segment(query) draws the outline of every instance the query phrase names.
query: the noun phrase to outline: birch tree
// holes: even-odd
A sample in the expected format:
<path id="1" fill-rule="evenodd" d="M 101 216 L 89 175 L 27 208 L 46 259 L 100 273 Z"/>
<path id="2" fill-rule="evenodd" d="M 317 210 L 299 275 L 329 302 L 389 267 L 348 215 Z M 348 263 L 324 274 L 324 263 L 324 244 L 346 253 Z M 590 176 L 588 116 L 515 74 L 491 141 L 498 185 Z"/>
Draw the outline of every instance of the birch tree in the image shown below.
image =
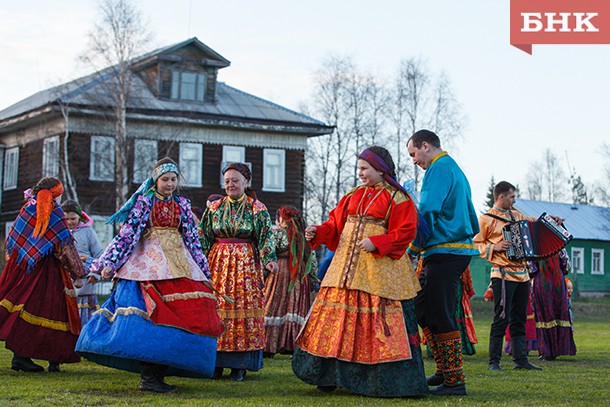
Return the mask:
<path id="1" fill-rule="evenodd" d="M 110 105 L 106 106 L 109 110 L 111 119 L 114 123 L 115 134 L 114 153 L 115 209 L 118 210 L 126 200 L 129 190 L 129 182 L 127 160 L 132 151 L 127 141 L 127 108 L 130 95 L 129 91 L 134 75 L 130 68 L 131 63 L 135 57 L 143 53 L 147 46 L 151 41 L 152 36 L 139 10 L 135 7 L 133 2 L 128 0 L 101 0 L 98 4 L 99 20 L 88 34 L 88 48 L 81 56 L 82 61 L 96 70 L 100 81 L 104 86 Z"/>

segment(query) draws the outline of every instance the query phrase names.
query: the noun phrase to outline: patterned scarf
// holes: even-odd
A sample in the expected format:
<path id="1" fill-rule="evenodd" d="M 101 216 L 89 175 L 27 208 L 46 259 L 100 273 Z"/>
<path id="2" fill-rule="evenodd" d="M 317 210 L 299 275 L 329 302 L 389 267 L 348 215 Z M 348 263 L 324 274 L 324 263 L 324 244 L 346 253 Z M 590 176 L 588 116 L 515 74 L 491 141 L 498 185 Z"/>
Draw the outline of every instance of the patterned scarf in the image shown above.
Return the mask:
<path id="1" fill-rule="evenodd" d="M 63 211 L 55 203 L 51 213 L 46 231 L 39 237 L 33 237 L 37 221 L 36 210 L 36 205 L 26 204 L 22 208 L 9 233 L 6 243 L 7 252 L 12 256 L 17 255 L 17 263 L 22 266 L 26 266 L 27 273 L 44 257 L 52 252 L 54 247 L 69 244 L 72 240 L 72 238 L 65 221 Z"/>

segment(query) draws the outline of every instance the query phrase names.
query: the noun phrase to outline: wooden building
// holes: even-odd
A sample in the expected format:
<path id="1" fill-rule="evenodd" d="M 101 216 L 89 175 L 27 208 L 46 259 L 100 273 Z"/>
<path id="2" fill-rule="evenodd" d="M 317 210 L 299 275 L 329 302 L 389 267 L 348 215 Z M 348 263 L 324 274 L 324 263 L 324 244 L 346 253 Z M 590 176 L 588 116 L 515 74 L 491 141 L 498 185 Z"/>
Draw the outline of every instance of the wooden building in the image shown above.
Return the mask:
<path id="1" fill-rule="evenodd" d="M 213 193 L 222 193 L 221 167 L 228 162 L 250 162 L 253 174 L 252 187 L 273 214 L 280 205 L 289 204 L 301 208 L 304 194 L 304 157 L 308 138 L 330 133 L 333 128 L 317 120 L 239 90 L 218 81 L 219 70 L 229 66 L 230 62 L 195 37 L 184 42 L 159 49 L 134 59 L 129 68 L 135 74 L 129 88 L 127 108 L 127 148 L 125 153 L 132 192 L 146 178 L 158 158 L 169 156 L 178 162 L 185 176 L 181 194 L 191 199 L 194 205 L 204 207 L 206 197 Z M 103 241 L 109 241 L 112 232 L 101 222 L 114 212 L 114 119 L 108 116 L 114 101 L 109 84 L 117 80 L 112 67 L 103 71 L 39 92 L 1 111 L 0 116 L 0 165 L 2 184 L 0 191 L 0 232 L 3 242 L 7 231 L 23 203 L 23 192 L 44 176 L 56 176 L 63 180 L 70 173 L 74 179 L 79 200 L 84 208 L 96 221 L 96 227 Z"/>

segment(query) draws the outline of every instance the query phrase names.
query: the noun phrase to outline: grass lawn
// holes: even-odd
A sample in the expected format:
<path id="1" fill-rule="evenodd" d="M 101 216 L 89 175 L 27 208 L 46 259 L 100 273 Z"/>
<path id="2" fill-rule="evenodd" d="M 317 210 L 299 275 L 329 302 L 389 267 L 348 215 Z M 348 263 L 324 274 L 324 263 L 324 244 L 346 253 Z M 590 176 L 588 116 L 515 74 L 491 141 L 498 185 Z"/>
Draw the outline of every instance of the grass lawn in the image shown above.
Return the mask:
<path id="1" fill-rule="evenodd" d="M 310 406 L 405 405 L 457 405 L 530 406 L 584 405 L 595 406 L 610 405 L 610 318 L 608 313 L 584 315 L 578 313 L 578 304 L 575 304 L 576 317 L 575 336 L 578 352 L 575 357 L 561 357 L 552 362 L 535 360 L 533 355 L 530 359 L 545 369 L 541 372 L 513 371 L 511 358 L 503 356 L 504 372 L 488 372 L 487 367 L 487 345 L 491 312 L 490 304 L 475 302 L 473 306 L 479 343 L 476 356 L 465 356 L 465 371 L 469 395 L 465 397 L 426 397 L 415 399 L 381 399 L 358 396 L 341 389 L 330 395 L 318 392 L 313 386 L 306 385 L 295 377 L 291 369 L 289 356 L 280 355 L 271 360 L 265 358 L 265 368 L 257 373 L 249 373 L 244 382 L 236 383 L 227 380 L 215 381 L 168 377 L 168 383 L 180 386 L 177 393 L 166 395 L 143 393 L 136 389 L 139 381 L 138 375 L 102 367 L 85 361 L 77 364 L 62 365 L 63 372 L 58 374 L 13 372 L 10 368 L 12 353 L 4 348 L 0 349 L 0 406 L 25 405 L 66 405 L 91 406 L 160 405 L 202 406 L 237 405 Z M 434 371 L 433 361 L 425 359 L 427 374 Z"/>

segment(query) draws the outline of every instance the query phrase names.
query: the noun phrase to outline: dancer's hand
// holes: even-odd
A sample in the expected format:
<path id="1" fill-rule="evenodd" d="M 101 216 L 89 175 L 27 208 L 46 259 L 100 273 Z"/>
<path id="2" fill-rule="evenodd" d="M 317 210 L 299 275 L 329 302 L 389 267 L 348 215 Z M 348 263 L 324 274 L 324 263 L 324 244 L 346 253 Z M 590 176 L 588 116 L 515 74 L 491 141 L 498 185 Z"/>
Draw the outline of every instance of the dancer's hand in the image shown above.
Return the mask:
<path id="1" fill-rule="evenodd" d="M 314 226 L 310 226 L 305 229 L 305 237 L 307 241 L 309 241 L 313 240 L 316 234 L 317 230 L 318 229 Z"/>
<path id="2" fill-rule="evenodd" d="M 365 238 L 356 244 L 356 246 L 363 250 L 367 252 L 372 252 L 376 250 L 377 249 L 376 247 L 369 238 Z"/>
<path id="3" fill-rule="evenodd" d="M 278 271 L 278 267 L 277 262 L 273 261 L 268 263 L 267 263 L 265 267 L 268 271 L 272 273 L 276 273 Z"/>

